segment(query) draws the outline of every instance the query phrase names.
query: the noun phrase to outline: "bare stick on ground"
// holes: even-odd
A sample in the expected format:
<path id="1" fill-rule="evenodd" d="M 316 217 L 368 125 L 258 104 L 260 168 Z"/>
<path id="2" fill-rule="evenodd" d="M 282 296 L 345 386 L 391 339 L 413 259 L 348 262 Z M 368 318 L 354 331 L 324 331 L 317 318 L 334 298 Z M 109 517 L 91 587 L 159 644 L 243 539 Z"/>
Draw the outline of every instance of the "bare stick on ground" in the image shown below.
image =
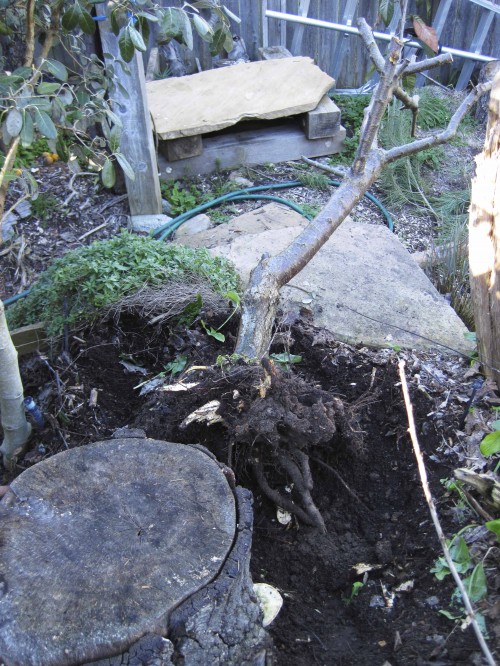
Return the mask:
<path id="1" fill-rule="evenodd" d="M 468 618 L 476 635 L 479 644 L 489 666 L 495 666 L 496 664 L 477 622 L 474 610 L 466 590 L 453 562 L 446 541 L 439 519 L 434 501 L 430 491 L 425 465 L 417 436 L 411 401 L 405 375 L 405 365 L 404 361 L 399 361 L 399 372 L 401 380 L 404 399 L 408 418 L 409 425 L 408 429 L 417 461 L 419 473 L 424 493 L 434 525 L 439 540 L 448 566 L 462 597 Z"/>

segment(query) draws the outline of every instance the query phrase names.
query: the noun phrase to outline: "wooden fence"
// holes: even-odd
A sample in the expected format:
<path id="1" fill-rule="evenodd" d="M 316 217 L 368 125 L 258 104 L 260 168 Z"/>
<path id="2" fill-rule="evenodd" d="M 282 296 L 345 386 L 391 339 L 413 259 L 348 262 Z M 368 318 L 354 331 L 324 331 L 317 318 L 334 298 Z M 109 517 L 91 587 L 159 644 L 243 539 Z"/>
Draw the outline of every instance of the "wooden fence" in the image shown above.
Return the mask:
<path id="1" fill-rule="evenodd" d="M 360 40 L 358 36 L 347 36 L 341 33 L 327 29 L 305 26 L 300 52 L 293 54 L 311 56 L 323 70 L 332 75 L 336 74 L 337 88 L 356 88 L 365 83 L 370 67 Z M 468 51 L 481 16 L 485 10 L 467 0 L 454 0 L 441 39 L 442 45 Z M 242 20 L 240 25 L 233 23 L 233 32 L 244 39 L 250 59 L 258 59 L 257 50 L 262 44 L 262 0 L 225 0 L 225 5 Z M 341 24 L 346 0 L 311 0 L 308 15 L 314 18 Z M 297 29 L 297 24 L 288 23 L 285 27 L 282 21 L 268 19 L 269 44 L 274 45 L 282 44 L 291 50 L 293 37 Z M 197 40 L 194 53 L 185 52 L 184 56 L 191 72 L 196 70 L 196 57 L 204 70 L 210 68 L 212 63 L 208 48 L 201 40 Z M 500 59 L 500 18 L 496 14 L 481 53 Z M 359 0 L 354 23 L 362 15 L 371 26 L 384 32 L 384 25 L 376 24 L 378 0 Z M 268 9 L 298 14 L 299 0 L 268 0 Z M 446 83 L 455 81 L 464 61 L 457 57 L 452 66 L 441 70 L 440 79 Z M 339 73 L 335 72 L 335 57 L 338 46 L 347 53 Z M 183 0 L 162 0 L 163 6 L 183 6 Z M 440 0 L 431 0 L 431 19 L 435 14 Z M 410 2 L 410 12 L 416 12 L 414 2 Z"/>

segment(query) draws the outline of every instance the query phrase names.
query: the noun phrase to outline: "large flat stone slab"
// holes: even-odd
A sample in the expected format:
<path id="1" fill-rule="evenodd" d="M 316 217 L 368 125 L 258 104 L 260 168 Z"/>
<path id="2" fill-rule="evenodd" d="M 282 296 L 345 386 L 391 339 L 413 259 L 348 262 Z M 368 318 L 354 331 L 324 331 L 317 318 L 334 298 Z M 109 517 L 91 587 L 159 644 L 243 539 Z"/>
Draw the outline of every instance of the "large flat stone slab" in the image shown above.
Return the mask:
<path id="1" fill-rule="evenodd" d="M 294 57 L 283 59 L 243 63 L 228 67 L 210 70 L 183 77 L 174 77 L 146 83 L 149 108 L 157 135 L 162 139 L 171 139 L 213 132 L 235 124 L 244 119 L 272 119 L 300 114 L 314 109 L 328 90 L 333 86 L 334 80 L 318 68 L 309 57 Z"/>
<path id="2" fill-rule="evenodd" d="M 407 348 L 444 350 L 437 343 L 468 353 L 473 350 L 473 344 L 465 338 L 467 329 L 455 312 L 438 292 L 395 235 L 384 226 L 355 223 L 347 219 L 312 260 L 282 291 L 284 310 L 293 310 L 306 307 L 313 311 L 315 324 L 332 332 L 340 341 L 377 347 L 396 345 Z M 213 254 L 226 257 L 234 263 L 245 282 L 264 253 L 277 254 L 297 236 L 306 222 L 299 214 L 276 204 L 271 204 L 224 225 L 183 240 L 185 244 L 208 247 Z"/>

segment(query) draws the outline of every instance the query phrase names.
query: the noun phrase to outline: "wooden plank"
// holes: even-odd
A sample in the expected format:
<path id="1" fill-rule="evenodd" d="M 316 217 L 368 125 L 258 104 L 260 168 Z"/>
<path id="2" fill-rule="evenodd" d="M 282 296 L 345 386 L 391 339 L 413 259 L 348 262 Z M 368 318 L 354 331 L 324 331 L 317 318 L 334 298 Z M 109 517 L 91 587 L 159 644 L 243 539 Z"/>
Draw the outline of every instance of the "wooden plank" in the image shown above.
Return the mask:
<path id="1" fill-rule="evenodd" d="M 233 169 L 241 166 L 297 160 L 304 156 L 317 157 L 340 152 L 345 136 L 345 129 L 340 125 L 335 135 L 331 137 L 312 140 L 306 138 L 300 126 L 300 122 L 296 120 L 284 125 L 268 128 L 235 132 L 204 138 L 204 149 L 202 155 L 196 157 L 169 163 L 160 155 L 159 160 L 162 176 L 169 179 L 210 173 L 223 169 Z"/>
<path id="2" fill-rule="evenodd" d="M 334 102 L 326 94 L 315 109 L 305 114 L 304 119 L 305 134 L 308 139 L 315 139 L 329 137 L 335 134 L 340 124 L 341 114 L 340 110 Z"/>
<path id="3" fill-rule="evenodd" d="M 199 155 L 202 153 L 203 145 L 201 134 L 193 136 L 164 141 L 159 141 L 159 152 L 164 155 L 168 161 L 175 161 Z"/>
<path id="4" fill-rule="evenodd" d="M 280 46 L 287 48 L 286 47 L 287 23 L 284 21 L 282 21 L 280 27 Z M 280 0 L 280 11 L 283 13 L 287 13 L 287 0 Z"/>
<path id="5" fill-rule="evenodd" d="M 266 17 L 267 4 L 267 0 L 261 0 L 260 7 L 261 5 L 261 22 L 262 44 L 263 47 L 267 47 L 269 44 L 268 20 Z"/>
<path id="6" fill-rule="evenodd" d="M 159 48 L 157 47 L 152 48 L 150 53 L 146 70 L 145 81 L 151 81 L 155 80 L 157 75 L 159 74 L 160 68 Z"/>
<path id="7" fill-rule="evenodd" d="M 13 343 L 19 355 L 20 356 L 37 351 L 42 351 L 48 349 L 48 339 L 45 332 L 45 327 L 43 323 L 38 323 L 15 329 L 10 332 Z"/>
<path id="8" fill-rule="evenodd" d="M 129 75 L 118 63 L 121 59 L 117 38 L 111 30 L 110 24 L 107 20 L 98 22 L 102 42 L 103 52 L 111 54 L 113 60 L 108 63 L 114 67 L 115 75 L 129 95 L 125 95 L 118 87 L 113 91 L 113 110 L 122 121 L 123 127 L 120 144 L 120 150 L 130 163 L 135 173 L 134 181 L 125 176 L 130 211 L 131 215 L 158 214 L 162 212 L 162 206 L 155 147 L 153 139 L 152 125 L 146 97 L 144 67 L 141 54 L 136 51 L 134 57 L 128 64 Z M 114 2 L 96 4 L 96 10 L 99 15 L 107 15 L 106 7 Z"/>
<path id="9" fill-rule="evenodd" d="M 495 15 L 492 11 L 483 11 L 471 44 L 468 50 L 478 54 L 480 53 L 489 31 Z M 464 64 L 455 89 L 460 92 L 466 88 L 470 80 L 473 71 L 477 64 L 474 60 L 466 60 Z"/>
<path id="10" fill-rule="evenodd" d="M 294 29 L 294 33 L 291 46 L 291 50 L 292 54 L 297 55 L 301 55 L 301 50 L 302 42 L 305 26 L 297 23 Z M 310 0 L 299 0 L 298 16 L 307 17 L 309 10 Z"/>

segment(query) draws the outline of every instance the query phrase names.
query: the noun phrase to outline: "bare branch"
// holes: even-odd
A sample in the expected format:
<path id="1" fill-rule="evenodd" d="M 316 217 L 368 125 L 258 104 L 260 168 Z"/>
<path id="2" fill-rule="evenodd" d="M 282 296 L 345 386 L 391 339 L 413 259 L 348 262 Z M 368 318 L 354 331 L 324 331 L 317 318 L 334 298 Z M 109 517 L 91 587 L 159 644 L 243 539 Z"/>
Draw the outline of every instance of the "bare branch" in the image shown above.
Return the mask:
<path id="1" fill-rule="evenodd" d="M 409 427 L 408 429 L 417 461 L 422 487 L 442 550 L 448 566 L 453 577 L 460 591 L 469 620 L 472 626 L 479 644 L 487 661 L 490 666 L 495 666 L 496 663 L 490 651 L 482 634 L 476 619 L 475 613 L 466 590 L 451 557 L 439 519 L 434 501 L 429 487 L 425 465 L 417 436 L 412 406 L 405 374 L 405 363 L 401 360 L 399 363 L 399 371 L 404 399 L 408 418 Z"/>
<path id="2" fill-rule="evenodd" d="M 373 148 L 384 113 L 393 90 L 394 77 L 402 46 L 400 41 L 393 37 L 391 41 L 389 52 L 385 65 L 383 73 L 381 73 L 379 82 L 376 87 L 368 108 L 365 112 L 365 117 L 361 129 L 359 146 L 352 167 L 353 174 L 361 174 L 364 170 L 368 154 Z"/>
<path id="3" fill-rule="evenodd" d="M 364 43 L 369 56 L 379 73 L 383 73 L 385 66 L 385 60 L 373 36 L 372 30 L 364 18 L 360 18 L 358 22 L 358 28 L 360 36 Z"/>
<path id="4" fill-rule="evenodd" d="M 490 90 L 492 83 L 488 82 L 479 86 L 468 95 L 460 105 L 452 117 L 446 129 L 436 134 L 384 151 L 382 160 L 385 165 L 398 159 L 409 156 L 433 146 L 443 144 L 455 136 L 459 125 L 463 118 L 472 107 L 479 97 Z"/>
<path id="5" fill-rule="evenodd" d="M 345 172 L 332 166 L 324 165 L 316 161 L 306 157 L 302 156 L 302 160 L 308 164 L 316 168 L 325 172 L 330 173 L 336 176 L 342 178 L 346 176 Z"/>
<path id="6" fill-rule="evenodd" d="M 441 66 L 446 64 L 450 64 L 453 62 L 453 58 L 450 53 L 446 53 L 424 60 L 409 64 L 406 70 L 406 75 L 414 74 Z"/>
<path id="7" fill-rule="evenodd" d="M 26 8 L 26 48 L 24 62 L 24 66 L 29 68 L 32 66 L 34 58 L 35 40 L 35 0 L 28 0 Z"/>

